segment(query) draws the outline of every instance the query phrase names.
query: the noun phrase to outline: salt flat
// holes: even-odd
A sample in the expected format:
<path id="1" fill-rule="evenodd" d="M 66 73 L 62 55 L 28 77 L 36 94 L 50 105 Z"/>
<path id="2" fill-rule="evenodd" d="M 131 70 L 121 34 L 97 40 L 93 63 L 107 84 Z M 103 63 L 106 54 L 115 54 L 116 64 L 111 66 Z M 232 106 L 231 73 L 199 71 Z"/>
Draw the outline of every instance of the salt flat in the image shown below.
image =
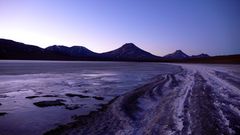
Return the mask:
<path id="1" fill-rule="evenodd" d="M 99 111 L 91 114 L 86 117 L 79 117 L 77 121 L 68 124 L 51 131 L 48 134 L 56 133 L 61 134 L 88 134 L 92 135 L 97 134 L 125 134 L 129 135 L 152 134 L 173 135 L 177 134 L 190 135 L 211 135 L 219 134 L 232 135 L 240 133 L 240 80 L 239 76 L 240 72 L 240 65 L 234 65 L 187 64 L 173 64 L 181 67 L 180 72 L 161 74 L 157 76 L 150 82 L 143 86 L 141 86 L 117 98 L 107 107 L 103 111 Z"/>
<path id="2" fill-rule="evenodd" d="M 151 78 L 159 74 L 174 73 L 181 69 L 177 66 L 170 66 L 166 64 L 152 63 L 141 63 L 111 62 L 91 62 L 57 61 L 0 61 L 0 113 L 5 113 L 0 118 L 0 134 L 8 134 L 12 135 L 17 134 L 42 134 L 47 131 L 60 125 L 73 121 L 76 116 L 81 115 L 86 115 L 90 112 L 100 109 L 102 105 L 108 103 L 111 99 L 128 92 L 139 86 L 151 81 Z"/>
<path id="3" fill-rule="evenodd" d="M 50 134 L 56 133 L 61 134 L 138 134 L 202 134 L 206 135 L 215 134 L 236 134 L 240 132 L 240 65 L 202 64 L 177 64 L 143 63 L 107 62 L 69 62 L 47 61 L 0 61 L 0 74 L 0 133 L 13 135 L 18 134 L 41 134 L 45 133 Z M 106 104 L 103 109 L 100 109 Z"/>

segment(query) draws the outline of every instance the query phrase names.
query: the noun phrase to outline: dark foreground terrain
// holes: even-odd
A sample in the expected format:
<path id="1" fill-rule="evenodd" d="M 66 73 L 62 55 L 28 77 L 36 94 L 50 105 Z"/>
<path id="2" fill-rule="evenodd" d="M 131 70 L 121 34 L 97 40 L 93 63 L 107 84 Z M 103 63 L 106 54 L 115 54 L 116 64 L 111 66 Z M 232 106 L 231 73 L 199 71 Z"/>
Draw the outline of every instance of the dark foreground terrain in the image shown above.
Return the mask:
<path id="1" fill-rule="evenodd" d="M 114 134 L 123 135 L 144 135 L 149 134 L 160 135 L 158 134 L 167 135 L 229 135 L 240 134 L 240 76 L 239 66 L 222 66 L 204 65 L 184 65 L 183 63 L 181 71 L 175 74 L 170 74 L 160 75 L 156 77 L 149 83 L 143 86 L 114 99 L 100 111 L 90 113 L 89 115 L 76 117 L 76 121 L 59 127 L 48 132 L 45 134 L 66 134 L 73 135 L 77 134 L 84 135 L 110 135 Z"/>

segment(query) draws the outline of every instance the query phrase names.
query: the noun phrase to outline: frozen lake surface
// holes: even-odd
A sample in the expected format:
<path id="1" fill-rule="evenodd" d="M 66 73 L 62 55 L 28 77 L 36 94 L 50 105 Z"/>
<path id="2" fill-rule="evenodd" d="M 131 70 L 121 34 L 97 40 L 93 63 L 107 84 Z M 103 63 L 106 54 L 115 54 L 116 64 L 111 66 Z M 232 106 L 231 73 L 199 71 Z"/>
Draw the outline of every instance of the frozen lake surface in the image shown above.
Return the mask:
<path id="1" fill-rule="evenodd" d="M 156 63 L 141 63 L 111 62 L 76 62 L 54 61 L 0 61 L 0 113 L 4 114 L 0 118 L 0 134 L 7 134 L 9 135 L 22 134 L 26 135 L 31 134 L 41 134 L 59 125 L 70 122 L 77 115 L 85 115 L 92 111 L 99 109 L 101 105 L 106 103 L 115 97 L 130 91 L 139 86 L 147 83 L 155 76 L 161 74 L 174 74 L 180 70 L 179 66 Z M 59 101 L 60 105 L 56 106 L 41 107 L 33 104 L 41 101 Z"/>

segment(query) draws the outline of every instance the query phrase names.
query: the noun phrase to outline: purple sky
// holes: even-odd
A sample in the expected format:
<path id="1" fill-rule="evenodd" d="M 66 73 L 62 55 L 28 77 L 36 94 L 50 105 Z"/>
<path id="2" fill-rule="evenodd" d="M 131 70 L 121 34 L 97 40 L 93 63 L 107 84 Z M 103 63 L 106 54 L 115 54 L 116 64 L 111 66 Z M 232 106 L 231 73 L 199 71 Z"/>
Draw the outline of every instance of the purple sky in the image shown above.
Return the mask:
<path id="1" fill-rule="evenodd" d="M 77 45 L 81 45 L 97 52 L 103 52 L 115 49 L 127 42 L 133 42 L 138 46 L 154 54 L 161 56 L 174 51 L 179 48 L 189 55 L 203 53 L 207 53 L 211 55 L 228 54 L 233 54 L 240 53 L 240 0 L 167 0 L 163 1 L 159 0 L 0 0 L 0 38 L 5 38 L 14 40 L 43 47 L 56 44 L 70 46 Z"/>

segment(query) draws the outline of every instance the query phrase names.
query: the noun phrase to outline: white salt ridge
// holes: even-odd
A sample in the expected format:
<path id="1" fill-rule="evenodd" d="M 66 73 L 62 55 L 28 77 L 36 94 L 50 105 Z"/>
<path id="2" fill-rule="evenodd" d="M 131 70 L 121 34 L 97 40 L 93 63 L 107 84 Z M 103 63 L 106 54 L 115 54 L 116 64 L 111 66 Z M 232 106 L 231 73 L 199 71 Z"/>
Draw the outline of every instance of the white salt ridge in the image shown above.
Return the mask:
<path id="1" fill-rule="evenodd" d="M 182 81 L 182 83 L 177 87 L 173 89 L 171 88 L 168 88 L 170 90 L 178 92 L 178 97 L 173 101 L 174 103 L 174 110 L 173 118 L 175 122 L 175 125 L 177 130 L 169 130 L 166 126 L 164 132 L 167 134 L 175 134 L 179 132 L 183 132 L 184 125 L 183 120 L 184 122 L 184 116 L 185 114 L 189 124 L 187 128 L 187 130 L 186 134 L 192 134 L 191 124 L 192 124 L 191 116 L 189 112 L 187 111 L 184 115 L 184 104 L 186 101 L 191 102 L 189 97 L 187 99 L 188 94 L 191 98 L 191 91 L 195 82 L 194 77 L 195 74 L 199 74 L 201 76 L 207 81 L 207 85 L 208 85 L 212 87 L 214 91 L 213 96 L 217 95 L 221 95 L 222 99 L 237 103 L 238 103 L 238 99 L 230 99 L 229 97 L 229 93 L 234 94 L 239 96 L 240 95 L 239 90 L 237 87 L 224 80 L 223 80 L 215 75 L 215 71 L 219 71 L 223 72 L 225 68 L 214 68 L 214 66 L 202 65 L 197 65 L 179 64 L 185 69 L 186 75 L 187 76 L 175 75 L 177 81 Z M 156 100 L 152 100 L 147 97 L 140 97 L 138 101 L 139 101 L 139 106 L 145 111 L 155 110 L 153 109 L 158 106 L 159 102 L 157 100 L 161 99 L 161 97 L 156 97 Z M 223 125 L 225 126 L 230 134 L 234 134 L 235 132 L 232 128 L 228 127 L 230 126 L 230 122 L 224 114 L 222 110 L 220 109 L 218 100 L 213 103 L 217 107 L 215 108 L 219 108 L 219 115 Z M 240 116 L 240 111 L 238 107 L 234 107 L 233 105 L 230 105 L 230 108 L 236 113 Z M 169 90 L 167 90 L 167 87 L 169 87 L 172 80 L 165 82 L 163 89 L 162 87 L 162 91 Z M 156 96 L 156 94 L 158 90 L 158 86 L 152 89 Z M 231 70 L 225 70 L 227 71 L 223 73 L 225 73 L 229 74 Z M 144 118 L 150 120 L 152 116 L 144 116 L 150 118 Z M 206 89 L 206 86 L 204 85 L 203 89 Z M 225 104 L 221 102 L 221 106 Z M 144 114 L 144 112 L 140 112 L 140 114 Z M 221 69 L 222 70 L 217 70 L 217 69 Z M 205 94 L 204 92 L 203 90 L 203 94 Z M 168 106 L 171 107 L 171 105 Z"/>
<path id="2" fill-rule="evenodd" d="M 239 88 L 220 78 L 215 75 L 215 71 L 219 71 L 224 73 L 229 74 L 237 78 L 240 78 L 231 73 L 232 70 L 228 70 L 230 69 L 226 67 L 221 67 L 215 66 L 217 67 L 204 65 L 199 66 L 193 65 L 185 65 L 182 67 L 186 67 L 189 69 L 194 69 L 198 71 L 207 81 L 208 84 L 213 87 L 213 88 L 216 93 L 217 94 L 221 95 L 221 96 L 223 100 L 227 100 L 231 102 L 233 100 L 227 95 L 230 94 L 230 93 L 238 96 L 239 98 L 240 96 L 240 92 Z M 234 134 L 236 132 L 228 126 L 230 121 L 227 118 L 223 113 L 223 112 L 220 108 L 219 102 L 217 101 L 214 102 L 214 103 L 217 109 L 218 107 L 219 111 L 219 115 L 220 115 L 223 122 L 223 123 L 228 130 L 230 134 Z M 240 110 L 236 107 L 230 104 L 231 105 L 229 105 L 232 110 L 240 116 Z M 225 104 L 221 102 L 221 106 L 225 106 Z"/>
<path id="3" fill-rule="evenodd" d="M 191 88 L 192 88 L 194 79 L 192 75 L 190 75 L 191 73 L 188 72 L 187 75 L 188 75 L 185 79 L 185 81 L 182 85 L 184 86 L 181 87 L 176 89 L 179 89 L 180 93 L 180 95 L 178 99 L 176 99 L 175 104 L 175 113 L 177 113 L 173 116 L 176 122 L 177 129 L 180 131 L 182 131 L 183 127 L 184 127 L 183 122 L 184 104 L 185 100 L 186 102 L 187 96 L 191 90 Z"/>

